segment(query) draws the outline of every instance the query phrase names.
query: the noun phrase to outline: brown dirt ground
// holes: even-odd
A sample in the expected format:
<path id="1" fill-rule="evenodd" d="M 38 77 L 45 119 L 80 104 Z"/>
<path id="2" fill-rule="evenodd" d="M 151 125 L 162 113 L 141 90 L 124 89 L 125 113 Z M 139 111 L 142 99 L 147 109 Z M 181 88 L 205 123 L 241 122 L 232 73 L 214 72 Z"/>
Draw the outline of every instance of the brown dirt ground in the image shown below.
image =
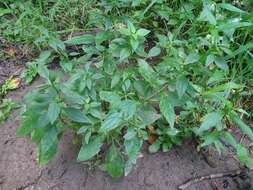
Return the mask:
<path id="1" fill-rule="evenodd" d="M 0 37 L 0 84 L 1 84 L 7 79 L 12 76 L 16 76 L 20 75 L 21 72 L 24 67 L 26 62 L 28 62 L 31 58 L 33 52 L 30 50 L 32 49 L 25 45 L 18 45 L 11 43 L 6 42 L 5 40 Z"/>

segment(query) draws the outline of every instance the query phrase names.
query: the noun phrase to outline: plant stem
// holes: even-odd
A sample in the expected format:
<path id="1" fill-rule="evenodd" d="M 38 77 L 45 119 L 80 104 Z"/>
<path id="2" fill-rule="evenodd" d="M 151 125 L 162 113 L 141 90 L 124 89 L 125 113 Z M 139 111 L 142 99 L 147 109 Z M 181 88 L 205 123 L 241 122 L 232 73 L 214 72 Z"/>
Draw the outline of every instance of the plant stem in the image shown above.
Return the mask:
<path id="1" fill-rule="evenodd" d="M 165 85 L 153 94 L 146 99 L 144 100 L 147 101 L 148 101 L 157 95 L 168 87 L 168 84 L 165 84 Z"/>

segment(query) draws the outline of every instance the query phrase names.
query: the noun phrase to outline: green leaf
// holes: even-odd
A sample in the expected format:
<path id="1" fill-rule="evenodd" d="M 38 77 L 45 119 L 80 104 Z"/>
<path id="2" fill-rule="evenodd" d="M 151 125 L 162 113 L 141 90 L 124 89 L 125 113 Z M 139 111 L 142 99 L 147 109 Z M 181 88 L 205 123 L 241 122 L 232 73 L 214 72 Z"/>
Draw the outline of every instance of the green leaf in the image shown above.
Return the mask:
<path id="1" fill-rule="evenodd" d="M 224 70 L 228 70 L 229 67 L 228 66 L 225 59 L 221 57 L 217 57 L 211 54 L 207 56 L 205 65 L 208 66 L 213 63 L 215 63 L 218 68 L 219 66 L 219 68 Z"/>
<path id="2" fill-rule="evenodd" d="M 16 102 L 15 102 L 10 99 L 5 99 L 5 98 L 1 100 L 0 103 L 0 125 L 8 118 L 9 118 L 10 115 L 12 110 L 16 107 L 17 107 L 17 106 Z M 1 90 L 1 86 L 0 88 Z M 1 95 L 1 91 L 0 93 Z"/>
<path id="3" fill-rule="evenodd" d="M 42 77 L 46 79 L 49 79 L 49 71 L 46 65 L 38 65 L 38 74 Z"/>
<path id="4" fill-rule="evenodd" d="M 159 105 L 160 109 L 161 112 L 169 124 L 171 128 L 172 127 L 173 129 L 174 125 L 176 116 L 174 110 L 174 108 L 171 102 L 170 103 L 170 99 L 166 96 L 163 96 L 161 100 Z"/>
<path id="5" fill-rule="evenodd" d="M 142 0 L 132 0 L 132 5 L 133 7 L 138 6 L 142 3 Z"/>
<path id="6" fill-rule="evenodd" d="M 139 70 L 140 74 L 144 77 L 143 78 L 147 80 L 148 81 L 149 81 L 154 73 L 154 71 L 145 60 L 141 59 L 138 60 Z"/>
<path id="7" fill-rule="evenodd" d="M 135 27 L 134 27 L 133 23 L 128 20 L 127 23 L 128 29 L 130 29 L 131 33 L 135 33 L 136 31 Z"/>
<path id="8" fill-rule="evenodd" d="M 60 65 L 65 72 L 69 72 L 72 71 L 73 67 L 73 63 L 74 62 L 64 59 L 60 61 Z"/>
<path id="9" fill-rule="evenodd" d="M 92 134 L 91 130 L 90 132 L 89 130 L 84 137 L 84 140 L 86 144 L 88 144 L 91 136 Z"/>
<path id="10" fill-rule="evenodd" d="M 125 176 L 127 176 L 131 171 L 133 164 L 136 164 L 137 156 L 142 146 L 143 142 L 143 140 L 135 136 L 136 137 L 134 137 L 128 140 L 126 138 L 124 142 L 125 151 L 128 157 L 128 159 L 125 168 Z"/>
<path id="11" fill-rule="evenodd" d="M 144 46 L 139 46 L 135 51 L 136 54 L 141 57 L 147 57 L 148 56 L 146 52 L 145 51 Z"/>
<path id="12" fill-rule="evenodd" d="M 126 140 L 130 140 L 133 139 L 136 135 L 137 134 L 135 130 L 132 128 L 128 128 L 127 132 L 124 136 L 125 141 Z"/>
<path id="13" fill-rule="evenodd" d="M 47 126 L 50 122 L 47 112 L 42 112 L 42 113 L 38 119 L 38 120 L 35 124 L 34 122 L 34 127 L 38 128 L 42 128 Z"/>
<path id="14" fill-rule="evenodd" d="M 138 110 L 138 117 L 142 120 L 140 124 L 141 125 L 147 126 L 148 125 L 152 124 L 160 118 L 161 118 L 161 115 L 157 113 L 157 112 L 153 107 L 149 105 L 144 105 L 146 106 L 141 106 Z"/>
<path id="15" fill-rule="evenodd" d="M 137 102 L 132 100 L 124 100 L 119 104 L 119 108 L 123 114 L 124 119 L 127 120 L 131 119 L 135 114 L 137 109 Z"/>
<path id="16" fill-rule="evenodd" d="M 90 128 L 86 126 L 84 126 L 82 127 L 79 129 L 78 128 L 77 134 L 80 135 L 78 134 L 83 134 Z"/>
<path id="17" fill-rule="evenodd" d="M 141 28 L 141 29 L 138 30 L 137 33 L 138 36 L 142 36 L 143 37 L 149 34 L 151 32 L 149 30 Z"/>
<path id="18" fill-rule="evenodd" d="M 128 36 L 132 35 L 131 34 L 130 30 L 126 28 L 120 28 L 119 31 L 121 34 Z"/>
<path id="19" fill-rule="evenodd" d="M 227 3 L 222 3 L 218 5 L 220 6 L 220 7 L 227 10 L 234 12 L 241 13 L 246 13 L 246 12 L 236 7 L 231 4 Z"/>
<path id="20" fill-rule="evenodd" d="M 13 12 L 11 9 L 6 9 L 0 8 L 0 17 L 6 14 L 9 14 Z"/>
<path id="21" fill-rule="evenodd" d="M 53 127 L 47 132 L 45 134 L 41 140 L 41 141 L 38 148 L 38 160 L 40 165 L 42 165 L 46 163 L 53 158 L 57 151 L 58 141 L 58 133 L 55 127 L 51 126 Z"/>
<path id="22" fill-rule="evenodd" d="M 181 98 L 185 93 L 187 89 L 189 84 L 187 79 L 184 77 L 179 78 L 176 82 L 176 88 L 179 98 Z"/>
<path id="23" fill-rule="evenodd" d="M 230 30 L 232 27 L 235 31 L 235 29 L 240 28 L 249 27 L 253 26 L 253 23 L 249 22 L 242 22 L 236 21 L 238 22 L 233 21 L 235 22 L 227 22 L 223 24 L 220 24 L 218 27 L 218 29 L 222 31 L 226 30 Z M 240 45 L 240 48 L 244 47 L 242 46 L 244 45 Z"/>
<path id="24" fill-rule="evenodd" d="M 151 145 L 150 145 L 148 149 L 150 153 L 154 153 L 158 152 L 160 148 L 162 143 L 158 140 L 157 140 Z"/>
<path id="25" fill-rule="evenodd" d="M 101 100 L 102 100 L 110 103 L 113 107 L 118 106 L 121 101 L 121 97 L 115 92 L 109 91 L 102 91 L 99 93 Z"/>
<path id="26" fill-rule="evenodd" d="M 220 57 L 215 57 L 215 60 L 214 61 L 218 68 L 219 67 L 220 69 L 227 70 L 228 70 L 229 67 L 228 66 L 226 63 L 224 58 Z"/>
<path id="27" fill-rule="evenodd" d="M 85 35 L 73 37 L 74 38 L 69 39 L 66 41 L 65 42 L 66 44 L 75 45 L 90 44 L 94 43 L 95 41 L 95 37 L 93 35 L 89 34 L 85 34 Z"/>
<path id="28" fill-rule="evenodd" d="M 174 128 L 167 128 L 166 133 L 168 135 L 171 137 L 174 137 L 178 135 L 180 131 L 178 129 Z"/>
<path id="29" fill-rule="evenodd" d="M 99 131 L 102 132 L 107 132 L 112 130 L 118 127 L 120 124 L 122 120 L 122 113 L 120 113 L 116 112 L 116 113 L 109 114 L 106 118 L 102 123 L 101 127 Z"/>
<path id="30" fill-rule="evenodd" d="M 65 49 L 65 44 L 60 40 L 56 38 L 51 38 L 48 43 L 50 47 L 52 47 L 55 51 L 59 51 L 57 50 L 59 49 L 64 51 Z"/>
<path id="31" fill-rule="evenodd" d="M 241 144 L 237 144 L 236 151 L 237 155 L 237 159 L 243 164 L 247 166 L 248 168 L 252 168 L 253 166 L 253 160 L 249 155 L 248 149 L 246 148 Z"/>
<path id="32" fill-rule="evenodd" d="M 29 111 L 24 113 L 26 114 L 22 116 L 21 125 L 17 130 L 17 133 L 16 131 L 17 136 L 24 136 L 30 134 L 35 126 L 35 125 L 38 120 L 40 115 L 38 113 L 34 112 L 31 112 Z"/>
<path id="33" fill-rule="evenodd" d="M 144 60 L 143 59 L 139 59 L 138 62 L 139 69 L 138 69 L 140 74 L 141 74 L 142 77 L 154 87 L 156 87 L 156 85 L 158 82 L 156 76 L 156 74 L 152 67 Z"/>
<path id="34" fill-rule="evenodd" d="M 162 50 L 158 47 L 156 46 L 152 48 L 151 48 L 148 54 L 148 57 L 154 57 L 160 55 L 161 51 Z"/>
<path id="35" fill-rule="evenodd" d="M 185 63 L 188 64 L 194 63 L 198 61 L 199 59 L 199 54 L 197 53 L 192 53 L 188 55 L 185 60 Z"/>
<path id="36" fill-rule="evenodd" d="M 113 88 L 120 82 L 121 76 L 120 74 L 117 74 L 113 76 L 111 82 L 111 88 Z"/>
<path id="37" fill-rule="evenodd" d="M 139 44 L 139 41 L 135 39 L 131 38 L 130 41 L 131 46 L 134 51 L 138 48 Z"/>
<path id="38" fill-rule="evenodd" d="M 84 102 L 85 98 L 75 91 L 73 91 L 69 88 L 65 86 L 63 86 L 60 90 L 62 91 L 63 95 L 64 101 L 69 104 L 80 104 L 80 105 L 84 104 Z"/>
<path id="39" fill-rule="evenodd" d="M 101 108 L 97 109 L 93 108 L 95 109 L 90 109 L 89 113 L 94 117 L 100 119 L 101 121 L 104 117 L 104 113 L 99 109 Z"/>
<path id="40" fill-rule="evenodd" d="M 199 128 L 198 127 L 197 134 L 200 135 L 204 132 L 220 124 L 221 122 L 222 117 L 221 113 L 217 112 L 211 112 L 204 116 L 204 120 Z"/>
<path id="41" fill-rule="evenodd" d="M 216 19 L 215 17 L 209 8 L 207 6 L 205 7 L 204 8 L 199 17 L 199 20 L 202 21 L 208 21 L 210 24 L 215 25 L 216 25 L 217 21 L 216 23 Z"/>
<path id="42" fill-rule="evenodd" d="M 131 55 L 131 51 L 127 48 L 123 48 L 120 52 L 120 61 L 122 61 L 126 59 Z"/>
<path id="43" fill-rule="evenodd" d="M 82 123 L 92 124 L 91 123 L 91 122 L 89 118 L 80 110 L 75 108 L 65 108 L 64 110 L 68 118 L 75 122 Z"/>
<path id="44" fill-rule="evenodd" d="M 109 149 L 106 155 L 105 162 L 105 168 L 108 173 L 113 177 L 119 177 L 123 175 L 124 173 L 124 160 L 121 154 L 115 145 L 113 143 Z"/>
<path id="45" fill-rule="evenodd" d="M 113 34 L 108 31 L 100 31 L 102 32 L 98 32 L 96 35 L 95 39 L 96 45 L 100 45 L 101 44 L 105 41 L 109 40 L 112 36 L 112 35 Z"/>
<path id="46" fill-rule="evenodd" d="M 49 119 L 49 120 L 51 123 L 52 124 L 55 122 L 58 117 L 60 113 L 60 108 L 59 104 L 55 103 L 57 102 L 53 102 L 49 104 L 48 113 L 47 111 L 47 116 Z"/>
<path id="47" fill-rule="evenodd" d="M 227 91 L 227 92 L 233 89 L 238 89 L 242 88 L 242 86 L 233 82 L 227 82 L 227 83 L 216 86 L 215 86 L 209 90 L 203 93 L 203 95 L 209 95 L 214 93 Z"/>
<path id="48" fill-rule="evenodd" d="M 208 66 L 213 63 L 214 63 L 215 59 L 215 56 L 212 54 L 211 54 L 207 56 L 206 60 L 205 65 Z"/>
<path id="49" fill-rule="evenodd" d="M 162 150 L 163 152 L 167 152 L 172 148 L 173 144 L 170 142 L 166 142 L 162 144 Z"/>
<path id="50" fill-rule="evenodd" d="M 220 70 L 216 70 L 208 80 L 207 83 L 209 85 L 217 83 L 224 81 L 225 77 L 226 72 L 225 74 L 224 72 Z"/>
<path id="51" fill-rule="evenodd" d="M 133 163 L 136 163 L 137 155 L 141 148 L 143 143 L 143 140 L 135 136 L 134 138 L 128 139 L 130 140 L 125 139 L 124 144 L 125 150 L 129 160 Z"/>
<path id="52" fill-rule="evenodd" d="M 78 155 L 78 156 L 77 160 L 80 161 L 86 161 L 90 159 L 99 153 L 100 149 L 103 144 L 103 138 L 100 136 L 95 136 L 97 137 L 92 137 L 92 139 L 88 141 L 90 142 L 87 144 L 83 144 Z"/>
<path id="53" fill-rule="evenodd" d="M 49 59 L 52 53 L 51 51 L 45 51 L 41 52 L 41 53 L 38 59 L 36 59 L 36 63 L 39 65 L 45 65 Z"/>
<path id="54" fill-rule="evenodd" d="M 253 48 L 253 43 L 251 42 L 248 43 L 244 45 L 240 45 L 238 49 L 233 52 L 233 53 L 226 56 L 225 59 L 226 60 L 230 59 L 242 53 L 244 53 L 248 51 L 248 50 Z"/>
<path id="55" fill-rule="evenodd" d="M 230 118 L 242 131 L 242 132 L 248 136 L 251 141 L 253 141 L 253 132 L 251 128 L 242 121 L 238 115 L 234 112 L 232 112 Z"/>
<path id="56" fill-rule="evenodd" d="M 201 147 L 208 146 L 215 143 L 215 142 L 219 141 L 221 136 L 221 132 L 217 131 L 212 131 L 214 132 L 209 133 L 202 137 L 202 138 L 204 141 L 201 145 Z"/>
<path id="57" fill-rule="evenodd" d="M 227 132 L 224 132 L 224 137 L 225 141 L 231 145 L 235 148 L 236 148 L 238 144 L 234 137 L 233 137 L 231 133 Z"/>

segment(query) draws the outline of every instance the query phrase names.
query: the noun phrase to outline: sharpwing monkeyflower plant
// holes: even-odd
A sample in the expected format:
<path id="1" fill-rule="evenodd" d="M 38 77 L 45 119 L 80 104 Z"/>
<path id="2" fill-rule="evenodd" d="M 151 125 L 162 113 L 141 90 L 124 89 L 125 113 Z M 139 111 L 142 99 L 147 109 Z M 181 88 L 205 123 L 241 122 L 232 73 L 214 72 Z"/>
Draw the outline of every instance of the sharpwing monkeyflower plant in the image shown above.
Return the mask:
<path id="1" fill-rule="evenodd" d="M 64 133 L 71 130 L 74 135 L 74 141 L 79 143 L 81 148 L 77 156 L 77 161 L 85 163 L 100 163 L 102 168 L 113 177 L 118 177 L 129 174 L 136 163 L 143 143 L 149 142 L 149 152 L 154 153 L 160 150 L 167 152 L 175 145 L 181 145 L 184 138 L 195 138 L 199 144 L 198 149 L 212 146 L 219 152 L 231 151 L 235 154 L 235 158 L 247 167 L 252 167 L 252 152 L 242 142 L 238 141 L 233 132 L 234 126 L 253 143 L 253 130 L 245 121 L 252 115 L 252 111 L 242 102 L 252 97 L 252 83 L 253 69 L 252 65 L 253 31 L 253 13 L 245 6 L 237 6 L 232 3 L 225 3 L 209 0 L 198 1 L 134 0 L 123 1 L 92 1 L 88 16 L 89 20 L 86 26 L 96 28 L 96 32 L 72 36 L 63 41 L 46 30 L 36 42 L 46 43 L 47 47 L 34 62 L 30 62 L 23 76 L 29 82 L 38 74 L 45 82 L 25 96 L 21 117 L 21 125 L 17 132 L 17 136 L 29 136 L 37 146 L 38 162 L 44 164 L 51 160 L 57 152 L 58 144 Z M 58 60 L 60 69 L 53 71 L 49 65 L 54 60 Z M 17 87 L 20 81 L 16 79 L 8 82 L 10 89 Z"/>

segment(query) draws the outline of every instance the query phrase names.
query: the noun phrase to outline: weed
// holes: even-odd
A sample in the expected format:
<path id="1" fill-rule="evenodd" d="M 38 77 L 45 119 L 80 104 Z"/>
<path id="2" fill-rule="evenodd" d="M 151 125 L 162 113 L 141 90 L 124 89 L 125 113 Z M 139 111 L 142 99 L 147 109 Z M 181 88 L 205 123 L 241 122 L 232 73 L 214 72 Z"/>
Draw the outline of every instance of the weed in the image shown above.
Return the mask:
<path id="1" fill-rule="evenodd" d="M 4 82 L 0 87 L 0 96 L 2 96 L 6 94 L 9 90 L 13 90 L 18 88 L 20 85 L 21 79 L 19 78 L 15 78 L 11 77 L 5 81 Z"/>
<path id="2" fill-rule="evenodd" d="M 28 82 L 37 74 L 45 79 L 45 83 L 26 95 L 21 125 L 17 132 L 19 136 L 29 135 L 38 148 L 38 160 L 40 164 L 45 164 L 56 154 L 59 140 L 65 131 L 71 128 L 82 144 L 80 151 L 77 157 L 78 161 L 85 162 L 97 158 L 101 159 L 105 170 L 114 178 L 130 172 L 137 159 L 138 153 L 146 139 L 151 143 L 149 150 L 152 154 L 161 149 L 166 152 L 175 144 L 180 145 L 183 139 L 190 136 L 196 138 L 199 142 L 199 148 L 207 146 L 213 146 L 220 152 L 226 150 L 228 145 L 232 147 L 239 161 L 249 167 L 253 164 L 250 151 L 244 145 L 237 141 L 232 131 L 233 127 L 237 127 L 253 142 L 253 131 L 242 119 L 249 115 L 243 105 L 241 95 L 246 99 L 252 98 L 252 61 L 253 17 L 252 10 L 245 4 L 250 2 L 244 1 L 223 3 L 209 0 L 197 1 L 135 0 L 105 1 L 92 1 L 89 6 L 84 3 L 79 11 L 65 14 L 70 16 L 65 17 L 56 24 L 61 30 L 68 29 L 66 18 L 74 18 L 73 24 L 82 25 L 81 29 L 96 27 L 98 32 L 93 34 L 85 34 L 69 38 L 65 41 L 60 40 L 49 24 L 48 19 L 58 20 L 57 16 L 51 15 L 62 15 L 61 10 L 66 10 L 67 3 L 61 1 L 51 4 L 47 1 L 39 1 L 36 5 L 40 11 L 33 15 L 17 19 L 18 23 L 29 22 L 22 19 L 32 19 L 32 25 L 42 25 L 39 39 L 36 35 L 36 42 L 43 42 L 48 50 L 42 52 L 39 58 L 33 62 L 30 70 L 24 74 Z M 48 65 L 54 56 L 59 56 L 60 60 L 61 71 L 53 71 L 49 69 Z M 34 35 L 33 29 L 37 32 L 38 27 L 33 27 L 26 29 L 19 24 L 19 29 Z M 74 46 L 79 47 L 77 52 L 68 52 L 65 46 Z M 8 23 L 4 29 L 8 37 Z M 76 15 L 81 15 L 82 19 L 76 20 Z M 84 4 L 92 9 L 83 8 Z M 62 72 L 69 77 L 62 77 Z M 109 147 L 105 151 L 102 147 Z"/>
<path id="3" fill-rule="evenodd" d="M 16 107 L 16 103 L 9 99 L 3 99 L 0 103 L 0 124 L 6 120 L 10 115 L 12 110 Z"/>

